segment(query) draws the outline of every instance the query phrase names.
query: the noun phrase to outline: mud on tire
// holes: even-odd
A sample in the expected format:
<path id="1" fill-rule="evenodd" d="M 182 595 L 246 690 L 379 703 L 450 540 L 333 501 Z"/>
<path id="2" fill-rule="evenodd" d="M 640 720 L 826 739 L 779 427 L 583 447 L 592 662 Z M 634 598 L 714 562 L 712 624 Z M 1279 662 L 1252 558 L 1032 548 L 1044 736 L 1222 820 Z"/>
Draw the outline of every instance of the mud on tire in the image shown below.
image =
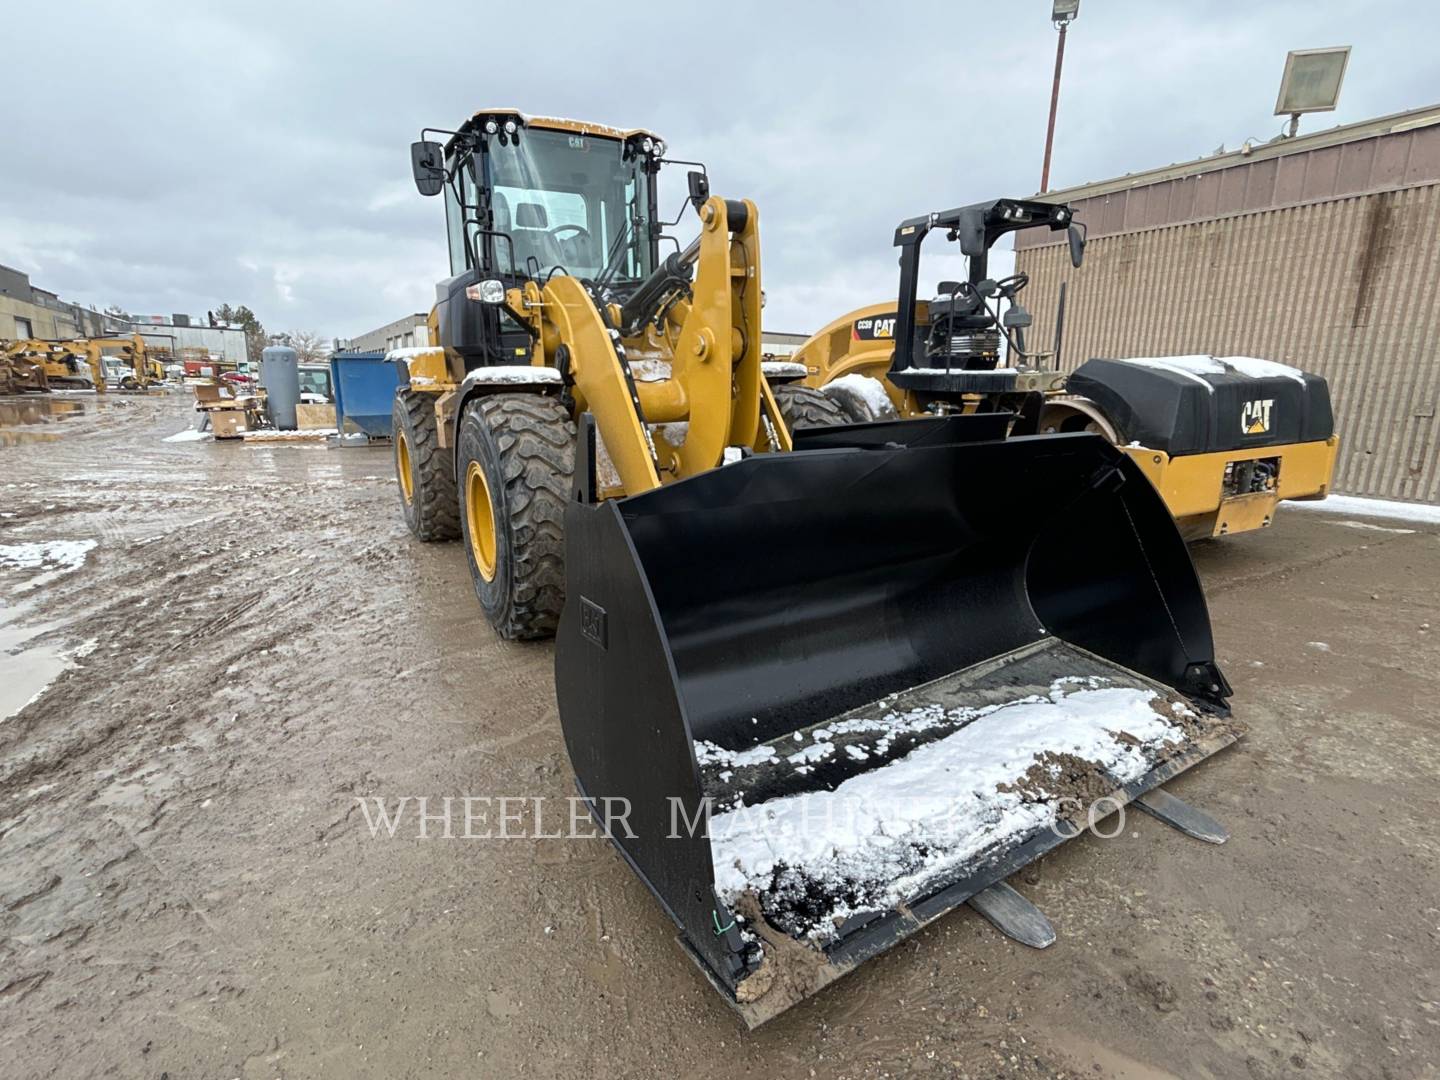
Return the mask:
<path id="1" fill-rule="evenodd" d="M 460 537 L 459 509 L 452 452 L 439 445 L 433 395 L 400 389 L 396 394 L 392 411 L 394 456 L 402 513 L 411 532 L 422 541 L 448 541 Z M 409 484 L 402 474 L 408 470 Z"/>
<path id="2" fill-rule="evenodd" d="M 794 384 L 787 384 L 773 387 L 773 393 L 783 419 L 790 430 L 843 425 L 850 422 L 841 407 L 818 390 Z"/>
<path id="3" fill-rule="evenodd" d="M 472 580 L 483 610 L 495 630 L 506 639 L 531 639 L 553 636 L 564 601 L 564 514 L 572 483 L 576 428 L 567 411 L 558 401 L 531 393 L 492 394 L 470 402 L 461 418 L 457 440 L 457 469 L 461 522 Z M 489 519 L 478 499 L 489 494 Z"/>

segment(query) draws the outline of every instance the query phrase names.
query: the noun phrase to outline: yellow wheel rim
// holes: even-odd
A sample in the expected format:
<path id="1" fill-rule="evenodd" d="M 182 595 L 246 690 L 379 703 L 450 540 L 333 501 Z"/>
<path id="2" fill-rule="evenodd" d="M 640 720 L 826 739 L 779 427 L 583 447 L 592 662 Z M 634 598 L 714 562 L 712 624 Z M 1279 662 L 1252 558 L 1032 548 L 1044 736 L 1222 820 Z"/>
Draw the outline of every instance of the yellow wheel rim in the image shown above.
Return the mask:
<path id="1" fill-rule="evenodd" d="M 403 499 L 407 506 L 413 502 L 413 484 L 410 449 L 407 438 L 402 434 L 396 433 L 395 440 L 396 466 Z"/>
<path id="2" fill-rule="evenodd" d="M 468 464 L 465 480 L 466 515 L 470 547 L 476 565 L 483 579 L 488 582 L 494 580 L 496 571 L 497 537 L 493 507 L 483 468 L 479 462 L 473 460 Z"/>

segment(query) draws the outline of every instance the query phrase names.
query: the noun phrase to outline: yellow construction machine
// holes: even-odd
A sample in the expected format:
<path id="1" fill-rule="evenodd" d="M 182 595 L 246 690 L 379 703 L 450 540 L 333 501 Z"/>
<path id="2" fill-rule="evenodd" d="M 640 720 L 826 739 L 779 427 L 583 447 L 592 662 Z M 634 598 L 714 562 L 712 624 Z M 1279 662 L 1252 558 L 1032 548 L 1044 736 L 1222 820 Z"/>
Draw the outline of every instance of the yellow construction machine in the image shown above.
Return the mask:
<path id="1" fill-rule="evenodd" d="M 103 394 L 110 384 L 128 390 L 144 389 L 164 381 L 164 369 L 148 358 L 144 339 L 138 334 L 128 337 L 53 340 L 33 339 L 0 343 L 10 373 L 9 381 L 24 389 L 34 390 L 59 389 L 92 389 Z M 35 367 L 44 374 L 43 381 L 31 376 L 19 377 L 23 367 L 25 371 Z"/>
<path id="2" fill-rule="evenodd" d="M 1018 433 L 1088 431 L 1102 435 L 1127 453 L 1161 492 L 1187 540 L 1226 535 L 1269 526 L 1280 500 L 1324 498 L 1330 488 L 1338 447 L 1325 379 L 1267 360 L 1240 357 L 1183 356 L 1089 360 L 1068 376 L 1058 369 L 1063 336 L 1064 286 L 1053 351 L 1028 350 L 1024 335 L 1032 320 L 1018 299 L 1029 278 L 1022 272 L 997 281 L 988 278 L 988 251 L 999 238 L 1022 228 L 1068 230 L 1075 267 L 1083 257 L 1083 237 L 1068 205 L 1000 199 L 906 220 L 895 230 L 902 263 L 898 300 L 864 306 L 831 321 L 796 351 L 791 379 L 824 391 L 852 422 L 1000 409 L 1015 414 Z M 919 254 L 925 237 L 936 230 L 957 241 L 969 262 L 968 280 L 941 282 L 933 299 L 919 297 Z M 1001 368 L 1002 341 L 1008 345 L 1008 364 Z"/>
<path id="3" fill-rule="evenodd" d="M 438 285 L 429 347 L 395 350 L 394 458 L 404 520 L 422 541 L 462 537 L 479 601 L 492 626 L 507 639 L 554 635 L 558 715 L 578 788 L 596 822 L 673 918 L 686 953 L 748 1025 L 759 1024 L 964 903 L 1019 940 L 1042 947 L 1054 938 L 1045 917 L 1003 879 L 1130 801 L 1196 837 L 1219 842 L 1225 830 L 1158 786 L 1236 739 L 1203 596 L 1186 548 L 1162 500 L 1133 459 L 1090 432 L 1013 437 L 1011 412 L 980 412 L 848 425 L 817 388 L 770 385 L 762 363 L 759 222 L 754 203 L 712 195 L 705 170 L 690 172 L 688 205 L 667 224 L 655 195 L 666 146 L 654 133 L 484 109 L 436 142 L 423 130 L 410 155 L 419 192 L 445 196 L 451 276 Z M 698 235 L 688 245 L 666 231 L 692 212 Z"/>
<path id="4" fill-rule="evenodd" d="M 0 394 L 15 394 L 29 392 L 48 392 L 49 388 L 44 361 L 29 346 L 29 342 L 18 342 L 0 341 Z"/>
<path id="5" fill-rule="evenodd" d="M 164 366 L 149 357 L 145 340 L 139 333 L 126 337 L 78 339 L 70 344 L 85 352 L 92 369 L 98 369 L 104 376 L 104 381 L 126 390 L 146 389 L 165 380 Z"/>
<path id="6" fill-rule="evenodd" d="M 791 449 L 786 417 L 825 398 L 815 390 L 794 386 L 772 395 L 762 374 L 759 220 L 753 203 L 710 195 L 704 172 L 690 174 L 690 203 L 698 218 L 699 236 L 662 258 L 655 183 L 665 145 L 654 133 L 540 118 L 500 108 L 478 113 L 442 144 L 423 140 L 413 147 L 413 167 L 422 194 L 445 194 L 451 277 L 441 283 L 429 323 L 432 346 L 392 352 L 407 373 L 394 407 L 394 453 L 406 521 L 421 540 L 464 537 L 477 594 L 490 623 L 506 638 L 542 637 L 553 633 L 563 602 L 560 520 L 572 481 L 577 422 L 586 412 L 595 419 L 597 490 L 602 497 L 637 494 L 710 469 L 742 451 Z"/>
<path id="7" fill-rule="evenodd" d="M 25 339 L 3 343 L 2 348 L 12 366 L 19 360 L 38 367 L 44 374 L 43 385 L 30 384 L 29 389 L 39 390 L 62 389 L 93 389 L 103 393 L 105 388 L 103 369 L 78 342 Z"/>

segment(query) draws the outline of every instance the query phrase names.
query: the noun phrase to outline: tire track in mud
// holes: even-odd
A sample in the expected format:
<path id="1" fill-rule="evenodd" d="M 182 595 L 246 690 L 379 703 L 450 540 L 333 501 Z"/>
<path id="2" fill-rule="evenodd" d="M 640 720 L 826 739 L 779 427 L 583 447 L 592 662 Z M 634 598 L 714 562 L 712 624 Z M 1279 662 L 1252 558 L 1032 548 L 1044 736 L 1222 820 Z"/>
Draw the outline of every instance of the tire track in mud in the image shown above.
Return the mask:
<path id="1" fill-rule="evenodd" d="M 351 538 L 357 496 L 368 502 L 382 493 L 383 481 L 347 478 L 332 458 L 318 478 L 315 462 L 289 458 L 289 449 L 263 451 L 270 473 L 262 480 L 235 478 L 232 468 L 248 448 L 195 445 L 197 452 L 160 451 L 146 444 L 126 454 L 120 475 L 78 476 L 80 469 L 104 472 L 106 428 L 97 425 L 44 445 L 43 460 L 23 460 L 12 470 L 0 538 L 26 540 L 57 536 L 98 540 L 84 567 L 39 590 L 38 610 L 52 626 L 40 640 L 94 640 L 94 649 L 0 729 L 0 856 L 10 873 L 0 895 L 1 958 L 14 975 L 0 993 L 33 1009 L 45 999 L 61 1005 L 92 979 L 64 955 L 126 956 L 144 984 L 163 982 L 166 973 L 203 969 L 204 939 L 226 938 L 219 916 L 184 883 L 196 876 L 193 850 L 173 866 L 157 851 L 210 828 L 197 808 L 242 796 L 254 765 L 285 757 L 295 719 L 305 717 L 311 739 L 336 721 L 311 715 L 302 658 L 306 649 L 323 647 L 324 627 L 355 607 L 335 595 L 365 592 L 365 580 L 393 558 L 377 540 Z M 246 961 L 257 945 L 229 940 L 220 976 L 204 988 L 225 994 L 243 992 Z M 19 1038 L 37 1030 L 38 1012 L 12 1032 Z M 186 476 L 177 490 L 171 464 Z M 131 986 L 120 997 L 146 993 Z"/>

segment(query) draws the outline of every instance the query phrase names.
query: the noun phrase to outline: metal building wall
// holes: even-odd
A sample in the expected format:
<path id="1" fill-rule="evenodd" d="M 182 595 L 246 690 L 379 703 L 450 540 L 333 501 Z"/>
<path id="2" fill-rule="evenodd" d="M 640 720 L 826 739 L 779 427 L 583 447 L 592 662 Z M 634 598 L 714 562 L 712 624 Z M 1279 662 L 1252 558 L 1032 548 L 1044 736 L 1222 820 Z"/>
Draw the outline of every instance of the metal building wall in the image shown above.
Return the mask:
<path id="1" fill-rule="evenodd" d="M 1091 356 L 1146 356 L 1194 353 L 1261 356 L 1322 374 L 1329 380 L 1342 445 L 1334 489 L 1340 492 L 1406 500 L 1440 501 L 1440 187 L 1433 183 L 1114 233 L 1091 239 L 1082 269 L 1071 269 L 1063 242 L 1020 249 L 1016 267 L 1032 275 L 1025 299 L 1035 318 L 1032 343 L 1051 342 L 1059 282 L 1069 280 L 1062 366 L 1069 370 Z M 1102 200 L 1077 202 L 1077 218 L 1093 222 Z"/>

